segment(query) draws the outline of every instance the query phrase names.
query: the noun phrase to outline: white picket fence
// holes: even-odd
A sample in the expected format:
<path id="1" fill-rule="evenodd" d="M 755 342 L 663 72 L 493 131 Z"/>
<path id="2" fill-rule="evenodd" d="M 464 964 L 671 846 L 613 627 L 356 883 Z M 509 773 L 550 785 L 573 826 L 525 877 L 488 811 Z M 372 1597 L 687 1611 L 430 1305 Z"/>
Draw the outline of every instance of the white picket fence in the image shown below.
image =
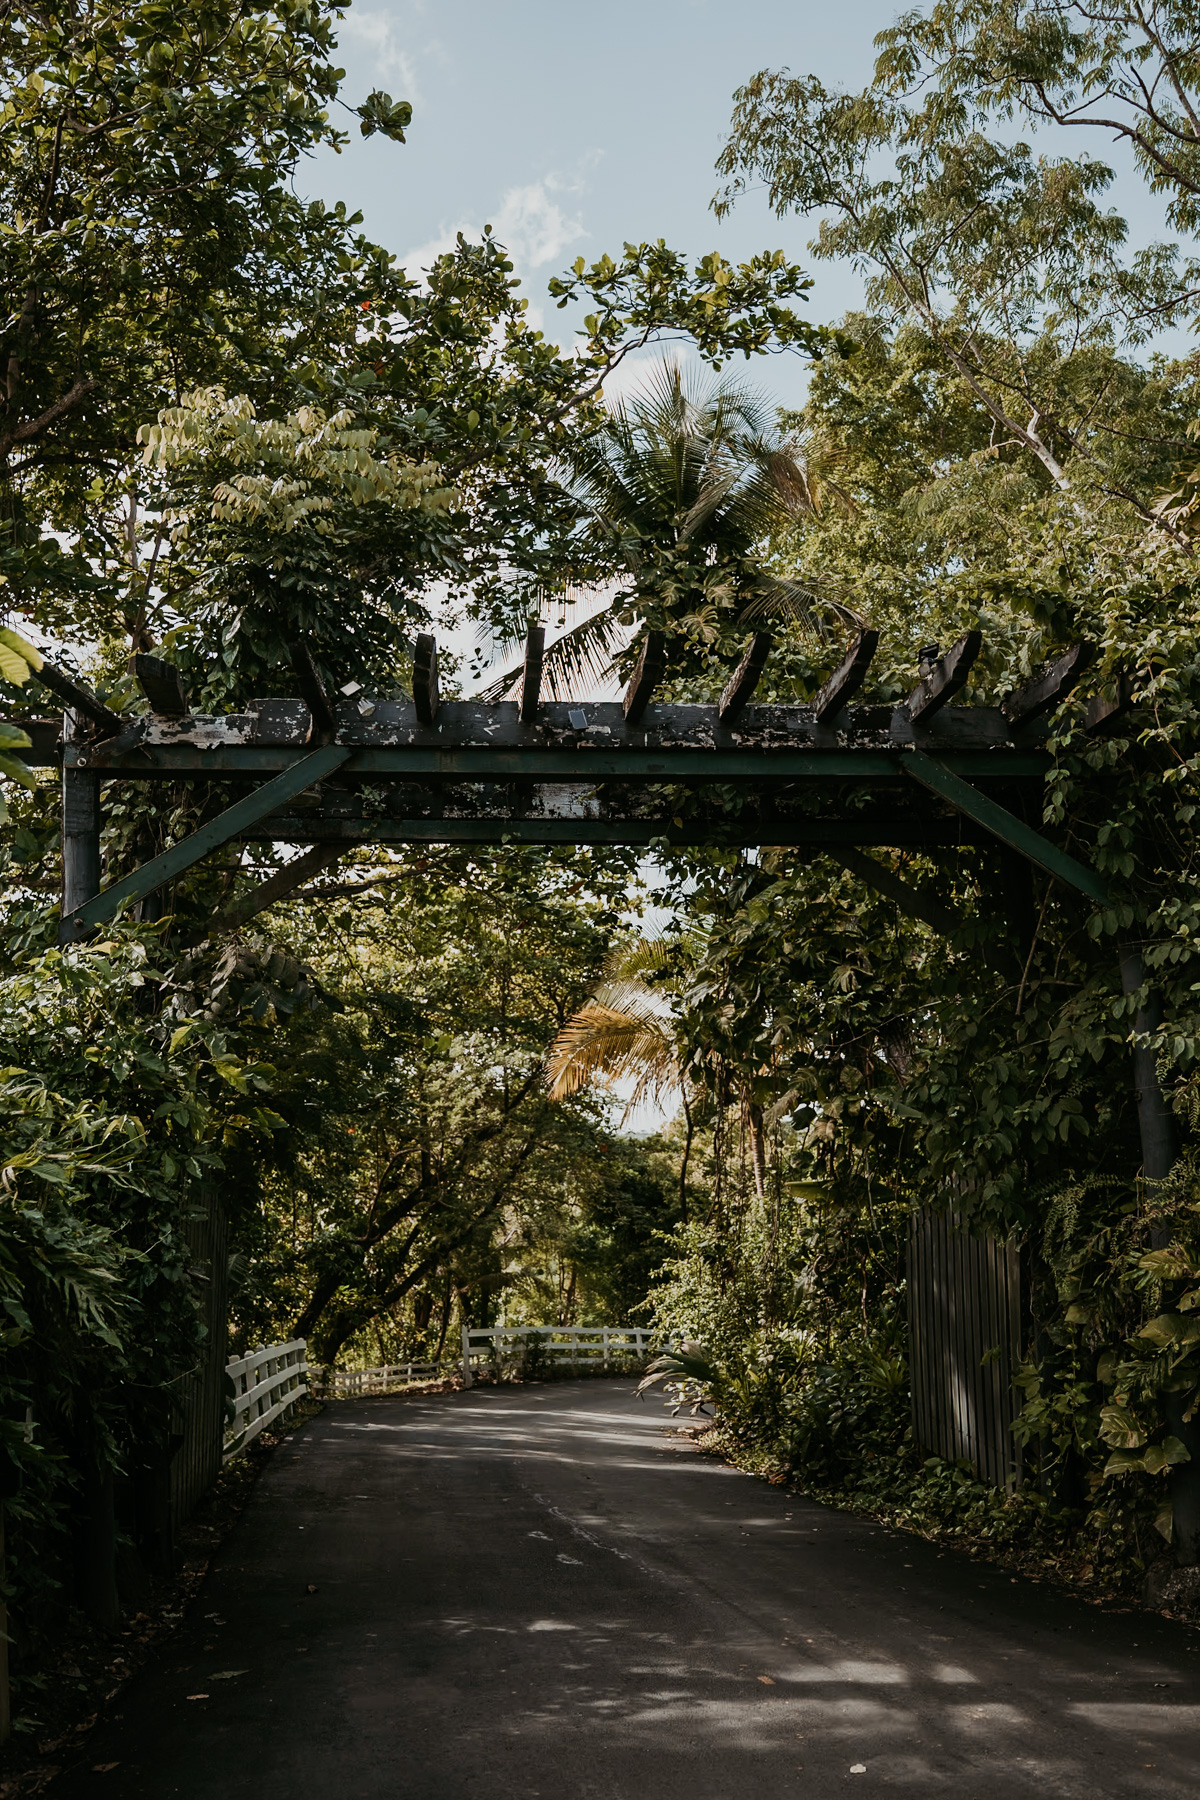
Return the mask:
<path id="1" fill-rule="evenodd" d="M 462 1370 L 464 1387 L 471 1387 L 476 1371 L 498 1372 L 506 1368 L 530 1369 L 539 1366 L 597 1366 L 607 1369 L 641 1362 L 650 1354 L 654 1334 L 645 1328 L 535 1326 L 521 1327 L 470 1328 L 462 1327 Z"/>
<path id="2" fill-rule="evenodd" d="M 305 1396 L 308 1390 L 307 1375 L 306 1340 L 298 1340 L 260 1348 L 247 1356 L 229 1361 L 226 1366 L 226 1375 L 233 1384 L 235 1415 L 224 1431 L 223 1460 L 240 1453 L 266 1428 Z"/>
<path id="3" fill-rule="evenodd" d="M 330 1369 L 325 1372 L 322 1383 L 322 1391 L 332 1397 L 383 1393 L 408 1386 L 421 1385 L 436 1381 L 458 1367 L 457 1359 L 440 1361 L 412 1361 L 358 1370 Z"/>

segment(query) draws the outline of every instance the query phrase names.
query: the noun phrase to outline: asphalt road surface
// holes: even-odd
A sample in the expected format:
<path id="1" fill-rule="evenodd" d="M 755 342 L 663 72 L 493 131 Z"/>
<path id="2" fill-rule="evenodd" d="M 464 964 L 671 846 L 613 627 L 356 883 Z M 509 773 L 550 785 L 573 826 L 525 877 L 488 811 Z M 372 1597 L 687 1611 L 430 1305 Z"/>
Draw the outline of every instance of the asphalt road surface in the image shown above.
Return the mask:
<path id="1" fill-rule="evenodd" d="M 775 1800 L 775 1796 L 951 1796 L 955 1800 L 1120 1796 L 1195 1797 L 1200 1789 L 1200 1634 L 1143 1612 L 1106 1613 L 903 1535 L 786 1495 L 699 1453 L 624 1381 L 591 1381 L 335 1403 L 277 1451 L 180 1634 L 126 1691 L 122 1716 L 95 1735 L 83 1765 L 53 1783 L 52 1799 L 181 1800 Z"/>

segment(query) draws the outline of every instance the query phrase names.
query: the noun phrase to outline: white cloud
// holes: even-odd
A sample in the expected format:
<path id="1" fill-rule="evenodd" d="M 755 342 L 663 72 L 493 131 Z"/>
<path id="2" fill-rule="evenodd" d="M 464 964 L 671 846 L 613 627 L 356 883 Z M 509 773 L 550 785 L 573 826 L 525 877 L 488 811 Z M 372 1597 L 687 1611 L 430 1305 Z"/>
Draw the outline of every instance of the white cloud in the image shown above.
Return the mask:
<path id="1" fill-rule="evenodd" d="M 565 209 L 564 202 L 581 192 L 581 180 L 568 181 L 549 173 L 540 180 L 508 189 L 489 218 L 495 236 L 508 250 L 519 274 L 561 262 L 568 247 L 587 235 L 580 215 Z M 476 217 L 444 226 L 434 238 L 407 251 L 400 261 L 411 273 L 429 266 L 437 257 L 453 249 L 458 234 L 476 240 L 482 237 L 483 225 Z"/>
<path id="2" fill-rule="evenodd" d="M 395 13 L 355 7 L 339 24 L 339 47 L 361 54 L 363 66 L 351 73 L 373 84 L 379 81 L 389 81 L 398 87 L 395 97 L 417 104 L 421 97 L 414 56 L 402 43 Z M 432 41 L 421 45 L 422 56 L 445 60 L 440 43 Z M 416 19 L 405 19 L 403 33 L 406 40 L 413 36 Z M 408 10 L 418 16 L 425 10 L 419 5 Z"/>

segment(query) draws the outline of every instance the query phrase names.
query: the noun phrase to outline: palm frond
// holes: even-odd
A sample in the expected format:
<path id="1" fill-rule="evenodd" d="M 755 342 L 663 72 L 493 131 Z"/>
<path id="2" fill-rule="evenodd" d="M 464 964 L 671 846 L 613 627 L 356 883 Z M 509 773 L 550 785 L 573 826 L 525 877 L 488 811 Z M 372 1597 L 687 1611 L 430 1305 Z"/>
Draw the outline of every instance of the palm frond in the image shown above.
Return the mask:
<path id="1" fill-rule="evenodd" d="M 600 612 L 572 627 L 547 646 L 543 654 L 542 679 L 547 698 L 558 700 L 572 698 L 571 691 L 581 680 L 602 681 L 614 672 L 614 658 L 624 646 L 625 631 L 609 608 Z M 495 678 L 474 697 L 483 703 L 490 704 L 511 695 L 520 684 L 524 663 L 515 663 Z"/>
<path id="2" fill-rule="evenodd" d="M 675 1045 L 664 1020 L 649 1021 L 595 1002 L 588 1002 L 569 1019 L 552 1044 L 546 1059 L 551 1098 L 560 1100 L 595 1082 L 611 1087 L 631 1077 L 637 1082 L 625 1112 L 647 1098 L 659 1098 L 678 1084 L 679 1070 Z"/>

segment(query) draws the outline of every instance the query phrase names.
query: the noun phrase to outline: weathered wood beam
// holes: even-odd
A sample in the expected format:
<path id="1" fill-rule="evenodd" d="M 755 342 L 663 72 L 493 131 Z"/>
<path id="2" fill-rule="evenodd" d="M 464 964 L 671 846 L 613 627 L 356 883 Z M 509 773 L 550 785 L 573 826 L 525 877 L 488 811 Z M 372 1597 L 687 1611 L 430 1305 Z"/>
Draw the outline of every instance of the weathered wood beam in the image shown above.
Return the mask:
<path id="1" fill-rule="evenodd" d="M 1133 691 L 1132 680 L 1128 674 L 1123 673 L 1116 676 L 1114 697 L 1110 698 L 1100 695 L 1091 698 L 1086 707 L 1084 721 L 1084 731 L 1089 735 L 1104 736 L 1119 729 L 1122 721 L 1133 708 Z"/>
<path id="2" fill-rule="evenodd" d="M 827 850 L 829 855 L 877 891 L 895 902 L 903 912 L 925 923 L 939 936 L 949 938 L 957 933 L 966 922 L 933 895 L 906 882 L 892 870 L 856 848 L 841 846 Z M 986 944 L 973 946 L 973 953 L 996 972 L 1006 976 L 1012 973 L 1010 964 L 999 951 Z"/>
<path id="3" fill-rule="evenodd" d="M 1099 874 L 1076 860 L 949 769 L 943 762 L 920 751 L 912 751 L 900 760 L 906 774 L 949 801 L 952 806 L 981 825 L 1004 844 L 1019 852 L 1049 875 L 1066 883 L 1100 904 L 1111 904 L 1111 897 L 1107 885 Z"/>
<path id="4" fill-rule="evenodd" d="M 212 922 L 215 930 L 238 929 L 250 919 L 285 897 L 324 869 L 339 861 L 351 846 L 342 841 L 315 845 L 279 869 L 235 904 L 224 909 Z"/>
<path id="5" fill-rule="evenodd" d="M 640 721 L 665 670 L 666 660 L 665 633 L 651 629 L 646 635 L 638 661 L 626 689 L 623 700 L 623 710 L 626 721 L 632 725 Z"/>
<path id="6" fill-rule="evenodd" d="M 1012 726 L 1020 726 L 1048 711 L 1062 700 L 1074 687 L 1082 675 L 1095 659 L 1096 647 L 1087 641 L 1072 646 L 1045 669 L 1036 679 L 1011 693 L 1001 703 L 1000 711 Z"/>
<path id="7" fill-rule="evenodd" d="M 62 916 L 59 931 L 60 942 L 74 942 L 85 936 L 91 927 L 112 919 L 125 903 L 138 901 L 179 876 L 213 850 L 244 833 L 337 768 L 353 754 L 351 747 L 329 745 L 313 750 L 287 770 L 244 797 L 189 836 L 150 860 L 147 864 Z"/>
<path id="8" fill-rule="evenodd" d="M 545 629 L 541 624 L 532 623 L 528 628 L 525 646 L 519 714 L 522 724 L 532 723 L 536 716 L 539 703 L 543 666 L 545 639 Z"/>
<path id="9" fill-rule="evenodd" d="M 843 661 L 818 691 L 812 703 L 817 723 L 826 724 L 846 706 L 862 686 L 872 660 L 878 648 L 880 633 L 872 628 L 863 629 Z"/>
<path id="10" fill-rule="evenodd" d="M 289 646 L 289 654 L 296 674 L 302 697 L 308 706 L 312 717 L 314 735 L 318 743 L 327 743 L 335 731 L 337 722 L 333 704 L 307 644 L 297 641 Z"/>
<path id="11" fill-rule="evenodd" d="M 910 717 L 914 724 L 928 720 L 964 687 L 982 644 L 982 632 L 974 629 L 966 632 L 936 664 L 912 692 L 905 703 Z"/>
<path id="12" fill-rule="evenodd" d="M 161 658 L 139 653 L 133 659 L 135 676 L 152 710 L 161 716 L 179 718 L 186 717 L 189 711 L 187 699 L 179 671 L 173 665 Z"/>
<path id="13" fill-rule="evenodd" d="M 417 635 L 413 663 L 412 686 L 413 701 L 419 723 L 426 726 L 433 725 L 440 704 L 438 657 L 436 639 L 432 634 L 422 633 Z"/>
<path id="14" fill-rule="evenodd" d="M 66 708 L 77 715 L 81 714 L 110 735 L 118 734 L 127 722 L 91 692 L 48 662 L 44 661 L 32 678 L 57 696 Z"/>
<path id="15" fill-rule="evenodd" d="M 724 724 L 734 719 L 753 696 L 773 645 L 773 635 L 768 632 L 755 632 L 752 637 L 742 658 L 721 695 L 717 709 L 719 721 Z"/>

